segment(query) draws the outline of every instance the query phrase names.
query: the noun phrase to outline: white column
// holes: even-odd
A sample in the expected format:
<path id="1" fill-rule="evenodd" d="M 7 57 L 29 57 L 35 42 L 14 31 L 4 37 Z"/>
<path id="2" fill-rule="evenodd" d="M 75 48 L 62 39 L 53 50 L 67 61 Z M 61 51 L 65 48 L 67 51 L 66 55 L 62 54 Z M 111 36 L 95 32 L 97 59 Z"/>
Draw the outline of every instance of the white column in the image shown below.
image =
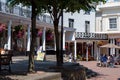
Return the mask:
<path id="1" fill-rule="evenodd" d="M 42 41 L 43 51 L 46 51 L 46 28 L 44 26 L 43 32 Z"/>
<path id="2" fill-rule="evenodd" d="M 31 27 L 32 26 L 28 25 L 27 36 L 27 51 L 30 51 L 30 44 L 31 46 L 30 42 L 31 38 L 30 36 L 31 32 L 30 31 Z"/>
<path id="3" fill-rule="evenodd" d="M 10 19 L 8 27 L 8 44 L 7 42 L 8 46 L 8 50 L 11 50 L 11 29 L 12 21 Z"/>
<path id="4" fill-rule="evenodd" d="M 111 53 L 115 55 L 115 48 L 112 48 L 113 52 Z M 111 39 L 114 41 L 112 41 L 114 45 L 115 43 L 115 39 Z"/>
<path id="5" fill-rule="evenodd" d="M 86 61 L 88 61 L 88 45 L 86 48 Z"/>
<path id="6" fill-rule="evenodd" d="M 63 31 L 63 50 L 65 50 L 65 32 L 67 31 Z"/>
<path id="7" fill-rule="evenodd" d="M 98 51 L 97 49 L 97 62 L 99 59 L 99 47 L 97 47 Z"/>
<path id="8" fill-rule="evenodd" d="M 54 49 L 56 52 L 56 44 L 55 33 L 54 34 Z"/>
<path id="9" fill-rule="evenodd" d="M 99 61 L 100 53 L 100 48 L 97 44 L 97 42 L 94 44 L 96 44 L 95 49 L 95 53 L 97 53 L 95 57 L 96 57 L 96 60 Z"/>
<path id="10" fill-rule="evenodd" d="M 113 52 L 113 49 L 111 47 L 110 49 L 110 53 L 112 56 Z M 110 39 L 110 44 L 113 44 L 113 39 Z"/>
<path id="11" fill-rule="evenodd" d="M 74 42 L 74 57 L 75 61 L 77 58 L 77 54 L 76 43 L 76 39 Z"/>

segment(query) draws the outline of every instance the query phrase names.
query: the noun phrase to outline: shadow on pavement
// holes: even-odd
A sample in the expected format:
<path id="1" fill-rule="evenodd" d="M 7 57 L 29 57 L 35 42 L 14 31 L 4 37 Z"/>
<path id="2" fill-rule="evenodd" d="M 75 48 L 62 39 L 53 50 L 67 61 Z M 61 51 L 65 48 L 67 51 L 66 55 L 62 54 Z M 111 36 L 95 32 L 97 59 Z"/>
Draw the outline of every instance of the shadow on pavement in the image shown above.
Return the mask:
<path id="1" fill-rule="evenodd" d="M 120 78 L 117 79 L 120 80 Z"/>
<path id="2" fill-rule="evenodd" d="M 14 57 L 13 61 L 11 65 L 11 72 L 9 72 L 6 70 L 1 71 L 0 74 L 0 80 L 17 80 L 12 78 L 18 76 L 27 76 L 28 74 L 28 58 L 24 58 L 23 56 L 21 57 Z M 37 72 L 41 71 L 40 72 L 42 71 L 47 73 L 48 72 L 57 72 L 58 74 L 58 70 L 52 68 L 50 67 L 55 67 L 56 66 L 56 62 L 54 61 L 39 61 L 35 60 L 35 71 Z M 75 65 L 75 63 L 64 63 L 64 66 L 70 66 Z M 59 73 L 61 73 L 60 70 Z M 4 67 L 3 65 L 2 67 Z"/>
<path id="3" fill-rule="evenodd" d="M 0 76 L 0 80 L 15 80 L 8 77 L 4 76 Z"/>
<path id="4" fill-rule="evenodd" d="M 68 80 L 73 80 L 72 78 L 73 78 L 76 80 L 85 80 L 86 75 L 86 71 L 85 73 L 86 70 L 88 74 L 87 75 L 91 76 L 90 77 L 95 75 L 89 75 L 89 74 L 93 73 L 93 71 L 88 69 L 89 68 L 85 68 L 82 66 L 78 64 L 80 63 L 75 63 L 65 62 L 63 65 L 63 67 L 57 67 L 56 65 L 56 61 L 39 61 L 35 60 L 35 71 L 37 72 L 42 71 L 46 73 L 49 72 L 47 73 L 52 72 L 52 73 L 54 72 L 61 73 L 62 80 L 67 80 L 69 79 L 67 78 L 71 78 L 71 79 Z M 20 80 L 18 79 L 13 79 L 13 77 L 20 76 L 22 76 L 19 78 L 25 77 L 23 76 L 28 76 L 29 79 L 29 77 L 32 78 L 29 76 L 28 75 L 28 56 L 27 58 L 23 58 L 23 55 L 22 57 L 18 57 L 14 58 L 13 63 L 11 65 L 11 73 L 10 73 L 6 71 L 4 71 L 0 72 L 0 80 Z M 34 77 L 36 77 L 40 75 L 42 74 L 40 74 L 36 76 Z M 22 79 L 23 80 L 26 78 Z M 75 76 L 72 76 L 73 75 Z"/>

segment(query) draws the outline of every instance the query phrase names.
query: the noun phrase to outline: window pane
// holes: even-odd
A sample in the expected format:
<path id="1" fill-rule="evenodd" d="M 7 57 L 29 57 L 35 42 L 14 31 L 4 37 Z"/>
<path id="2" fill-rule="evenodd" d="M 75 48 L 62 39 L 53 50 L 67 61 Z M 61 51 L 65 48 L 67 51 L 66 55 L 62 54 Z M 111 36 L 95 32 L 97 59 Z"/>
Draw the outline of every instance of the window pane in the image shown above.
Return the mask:
<path id="1" fill-rule="evenodd" d="M 73 28 L 74 24 L 74 19 L 69 19 L 69 27 Z"/>
<path id="2" fill-rule="evenodd" d="M 117 28 L 117 22 L 116 18 L 110 18 L 109 21 L 110 28 Z"/>
<path id="3" fill-rule="evenodd" d="M 85 21 L 85 32 L 88 33 L 90 32 L 90 21 Z"/>

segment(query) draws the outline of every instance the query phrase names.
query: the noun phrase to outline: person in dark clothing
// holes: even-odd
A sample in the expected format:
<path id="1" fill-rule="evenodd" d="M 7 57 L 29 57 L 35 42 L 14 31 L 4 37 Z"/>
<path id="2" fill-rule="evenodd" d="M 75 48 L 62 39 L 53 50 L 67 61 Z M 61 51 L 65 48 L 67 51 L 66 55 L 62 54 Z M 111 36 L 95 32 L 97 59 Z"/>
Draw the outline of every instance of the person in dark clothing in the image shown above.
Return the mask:
<path id="1" fill-rule="evenodd" d="M 108 59 L 106 54 L 104 54 L 102 58 L 103 63 L 104 64 L 102 65 L 107 67 L 107 61 Z"/>

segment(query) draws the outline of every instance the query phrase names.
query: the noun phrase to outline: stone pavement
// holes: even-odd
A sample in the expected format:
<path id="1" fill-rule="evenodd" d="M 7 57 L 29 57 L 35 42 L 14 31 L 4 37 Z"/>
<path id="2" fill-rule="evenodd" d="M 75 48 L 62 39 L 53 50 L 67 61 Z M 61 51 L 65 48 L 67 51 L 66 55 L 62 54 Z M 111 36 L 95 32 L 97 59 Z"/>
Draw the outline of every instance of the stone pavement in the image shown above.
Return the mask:
<path id="1" fill-rule="evenodd" d="M 90 78 L 91 79 L 86 79 L 89 80 L 120 80 L 120 65 L 115 65 L 115 68 L 105 67 L 98 67 L 96 66 L 97 62 L 98 61 L 79 61 L 80 64 L 86 66 L 84 67 L 88 67 L 88 68 L 93 70 L 94 71 L 98 73 L 98 76 Z"/>
<path id="2" fill-rule="evenodd" d="M 28 67 L 28 56 L 13 56 L 12 59 L 13 60 L 11 66 L 11 73 L 7 72 L 9 71 L 4 71 L 0 72 L 0 80 L 63 80 L 62 77 L 61 73 L 60 72 L 56 72 L 55 69 L 51 68 L 54 67 L 56 66 L 55 57 L 56 56 L 47 56 L 46 59 L 48 60 L 44 61 L 39 61 L 35 60 L 35 69 L 36 73 L 27 73 Z M 79 65 L 78 63 L 76 64 L 77 63 L 72 63 L 72 64 L 67 62 L 62 66 L 66 66 L 66 67 L 75 65 Z"/>
<path id="3" fill-rule="evenodd" d="M 36 73 L 27 73 L 28 67 L 28 56 L 13 56 L 12 60 L 13 60 L 12 64 L 11 65 L 11 72 L 10 74 L 7 70 L 5 71 L 0 72 L 0 80 L 49 80 L 47 79 L 52 80 L 62 80 L 61 77 L 61 73 L 52 71 L 53 70 L 49 71 L 51 70 L 47 67 L 52 66 L 56 65 L 55 64 L 55 62 L 49 62 L 49 61 L 47 62 L 35 61 L 35 69 Z"/>
<path id="4" fill-rule="evenodd" d="M 61 77 L 61 73 L 57 72 L 54 71 L 49 68 L 51 66 L 55 66 L 55 59 L 52 59 L 56 56 L 50 56 L 46 58 L 48 60 L 46 61 L 35 61 L 35 67 L 36 73 L 34 74 L 28 74 L 27 72 L 28 68 L 27 70 L 28 64 L 28 56 L 17 56 L 13 57 L 13 63 L 11 65 L 12 73 L 8 73 L 7 71 L 0 73 L 0 80 L 64 80 Z M 86 79 L 89 80 L 120 80 L 120 65 L 115 65 L 115 68 L 101 67 L 97 67 L 96 65 L 97 61 L 87 61 L 89 62 L 83 61 L 78 61 L 78 63 L 82 64 L 80 65 L 84 65 L 84 66 L 89 68 L 90 69 L 91 69 L 99 74 L 98 76 L 90 78 L 91 79 Z M 72 64 L 68 63 L 67 63 L 68 66 Z"/>

